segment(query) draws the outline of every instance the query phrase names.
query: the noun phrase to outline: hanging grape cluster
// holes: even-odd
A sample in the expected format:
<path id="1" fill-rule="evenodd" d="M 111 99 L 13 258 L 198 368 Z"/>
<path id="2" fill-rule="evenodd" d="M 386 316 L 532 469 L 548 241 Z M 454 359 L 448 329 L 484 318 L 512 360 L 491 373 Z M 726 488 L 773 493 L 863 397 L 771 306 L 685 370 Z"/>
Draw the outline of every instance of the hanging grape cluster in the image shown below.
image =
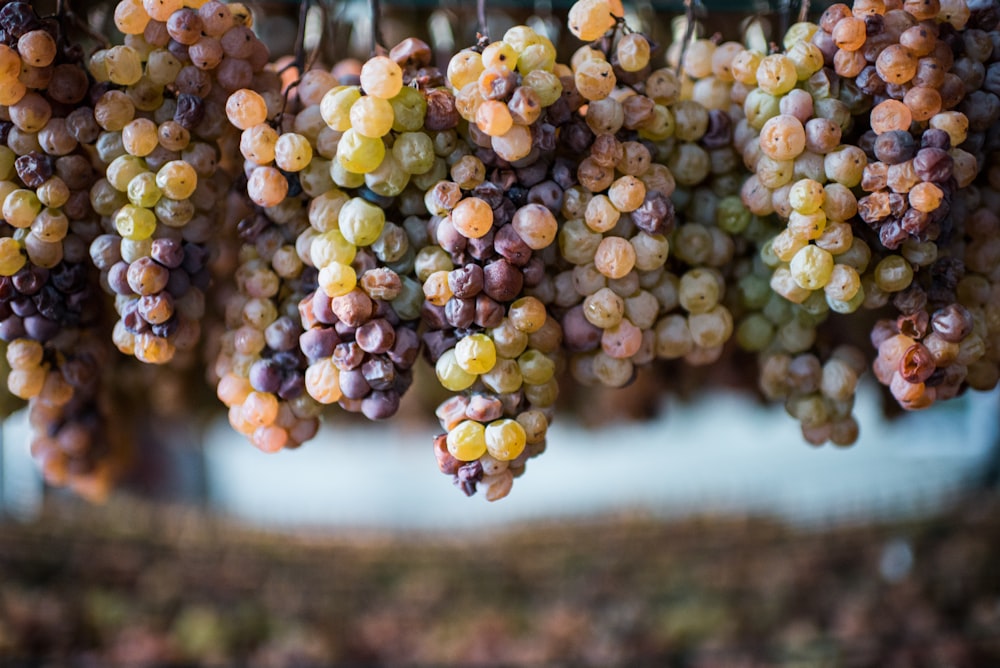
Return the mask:
<path id="1" fill-rule="evenodd" d="M 0 323 L 10 395 L 28 401 L 33 453 L 49 482 L 99 496 L 123 465 L 122 447 L 110 409 L 112 395 L 175 373 L 178 383 L 197 378 L 211 384 L 233 428 L 265 453 L 298 447 L 316 436 L 322 417 L 346 410 L 376 421 L 391 418 L 423 365 L 448 394 L 435 411 L 443 432 L 430 439 L 438 466 L 465 493 L 501 499 L 544 447 L 562 386 L 622 388 L 643 374 L 756 360 L 757 389 L 765 399 L 782 402 L 810 444 L 851 445 L 860 431 L 852 409 L 859 380 L 869 369 L 903 410 L 922 409 L 971 389 L 992 389 L 1000 377 L 1000 5 L 996 0 L 863 0 L 828 6 L 815 23 L 799 21 L 771 46 L 750 30 L 740 42 L 689 35 L 665 50 L 629 28 L 618 0 L 578 0 L 568 12 L 567 27 L 583 43 L 565 63 L 548 37 L 524 25 L 461 50 L 439 69 L 427 44 L 412 37 L 361 62 L 318 65 L 272 55 L 254 31 L 254 16 L 243 3 L 195 0 L 120 0 L 113 13 L 122 41 L 85 54 L 65 16 L 40 17 L 26 1 L 0 5 Z"/>

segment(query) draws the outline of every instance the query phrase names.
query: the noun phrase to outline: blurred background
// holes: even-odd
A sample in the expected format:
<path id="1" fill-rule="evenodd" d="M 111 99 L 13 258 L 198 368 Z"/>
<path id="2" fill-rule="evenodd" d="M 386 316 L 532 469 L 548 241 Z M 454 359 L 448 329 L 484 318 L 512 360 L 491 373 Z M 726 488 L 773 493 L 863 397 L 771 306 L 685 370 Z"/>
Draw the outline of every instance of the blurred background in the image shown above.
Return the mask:
<path id="1" fill-rule="evenodd" d="M 137 471 L 100 506 L 43 487 L 27 454 L 20 414 L 5 422 L 0 509 L 0 658 L 74 660 L 77 665 L 246 665 L 283 666 L 359 665 L 988 666 L 1000 659 L 1000 498 L 997 494 L 997 394 L 970 394 L 924 413 L 885 419 L 875 387 L 865 387 L 859 397 L 862 437 L 852 449 L 810 448 L 781 408 L 765 408 L 742 394 L 718 392 L 693 401 L 669 399 L 656 406 L 655 416 L 637 420 L 625 410 L 597 425 L 566 411 L 553 426 L 546 453 L 532 461 L 511 496 L 494 504 L 464 496 L 436 471 L 428 443 L 437 426 L 408 412 L 402 421 L 375 425 L 329 419 L 316 440 L 298 451 L 264 456 L 219 420 L 203 430 L 181 425 L 151 424 Z"/>
<path id="2" fill-rule="evenodd" d="M 338 413 L 311 443 L 297 451 L 265 456 L 231 430 L 220 412 L 207 419 L 143 419 L 136 462 L 127 478 L 102 505 L 44 487 L 27 450 L 25 417 L 18 412 L 2 423 L 0 459 L 0 660 L 11 665 L 220 665 L 285 666 L 363 665 L 1000 666 L 1000 420 L 1000 393 L 971 393 L 917 415 L 886 415 L 880 390 L 865 384 L 858 396 L 859 442 L 850 449 L 811 448 L 781 406 L 765 406 L 746 393 L 724 387 L 692 396 L 658 391 L 675 382 L 672 367 L 659 367 L 622 392 L 567 395 L 542 456 L 532 460 L 511 496 L 494 504 L 461 495 L 435 468 L 431 446 L 434 397 L 411 392 L 397 420 L 376 426 Z M 475 41 L 475 4 L 456 0 L 382 1 L 380 27 L 387 44 L 419 36 L 446 54 Z M 369 3 L 350 1 L 306 8 L 305 50 L 319 48 L 323 62 L 368 55 L 372 38 Z M 490 1 L 487 21 L 494 36 L 519 22 L 546 29 L 556 43 L 572 49 L 572 37 L 557 30 L 570 2 Z M 707 34 L 757 14 L 781 31 L 799 6 L 733 1 L 694 6 Z M 293 52 L 300 16 L 298 3 L 248 3 L 261 18 L 257 26 L 276 54 Z M 665 44 L 685 8 L 680 2 L 627 2 L 630 24 Z M 109 24 L 112 4 L 77 2 L 74 8 L 99 30 Z"/>

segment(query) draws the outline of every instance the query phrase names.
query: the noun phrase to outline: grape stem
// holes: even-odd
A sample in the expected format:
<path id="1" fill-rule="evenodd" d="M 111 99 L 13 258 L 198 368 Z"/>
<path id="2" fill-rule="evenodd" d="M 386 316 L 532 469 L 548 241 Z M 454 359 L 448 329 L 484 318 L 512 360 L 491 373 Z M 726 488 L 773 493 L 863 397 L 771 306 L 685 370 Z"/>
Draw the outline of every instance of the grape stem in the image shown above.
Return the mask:
<path id="1" fill-rule="evenodd" d="M 489 34 L 487 21 L 486 6 L 485 0 L 477 0 L 477 17 L 478 27 L 477 42 L 486 42 L 488 45 L 489 39 Z"/>
<path id="2" fill-rule="evenodd" d="M 110 48 L 111 44 L 107 37 L 94 30 L 87 22 L 74 12 L 70 4 L 70 0 L 56 0 L 56 16 L 60 23 L 62 28 L 62 32 L 61 39 L 68 40 L 68 30 L 64 22 L 68 22 L 71 25 L 79 29 L 86 35 L 97 43 L 99 48 L 107 49 Z"/>
<path id="3" fill-rule="evenodd" d="M 329 20 L 329 16 L 328 9 L 325 3 L 319 1 L 318 5 L 320 9 L 322 25 L 319 38 L 312 51 L 306 59 L 303 68 L 303 72 L 308 71 L 312 68 L 318 59 L 321 47 L 326 38 Z"/>
<path id="4" fill-rule="evenodd" d="M 683 63 L 687 48 L 693 36 L 695 27 L 695 21 L 694 0 L 684 0 L 686 23 L 684 35 L 676 69 L 677 76 L 680 76 L 683 71 Z"/>
<path id="5" fill-rule="evenodd" d="M 301 0 L 300 3 L 294 57 L 294 62 L 299 71 L 299 76 L 304 72 L 305 58 L 304 49 L 305 51 L 305 31 L 310 0 Z"/>
<path id="6" fill-rule="evenodd" d="M 381 13 L 380 0 L 368 0 L 371 16 L 372 43 L 371 52 L 372 57 L 379 55 L 380 49 L 384 49 L 384 40 L 381 31 L 380 17 Z"/>
<path id="7" fill-rule="evenodd" d="M 801 0 L 800 6 L 800 10 L 798 16 L 798 22 L 802 23 L 807 21 L 810 8 L 810 0 Z"/>
<path id="8" fill-rule="evenodd" d="M 781 0 L 779 7 L 779 17 L 780 21 L 779 26 L 779 35 L 783 35 L 787 32 L 789 25 L 789 20 L 791 8 L 791 0 Z"/>
<path id="9" fill-rule="evenodd" d="M 302 0 L 300 7 L 294 60 L 280 71 L 283 72 L 294 67 L 298 69 L 298 78 L 287 86 L 283 92 L 282 109 L 276 117 L 276 125 L 280 129 L 280 122 L 287 108 L 290 92 L 299 85 L 305 72 L 312 68 L 318 57 L 323 35 L 326 31 L 326 25 L 327 17 L 326 8 L 322 3 L 318 4 L 323 14 L 323 26 L 321 35 L 316 46 L 308 56 L 305 55 L 305 29 L 307 21 L 310 0 Z"/>

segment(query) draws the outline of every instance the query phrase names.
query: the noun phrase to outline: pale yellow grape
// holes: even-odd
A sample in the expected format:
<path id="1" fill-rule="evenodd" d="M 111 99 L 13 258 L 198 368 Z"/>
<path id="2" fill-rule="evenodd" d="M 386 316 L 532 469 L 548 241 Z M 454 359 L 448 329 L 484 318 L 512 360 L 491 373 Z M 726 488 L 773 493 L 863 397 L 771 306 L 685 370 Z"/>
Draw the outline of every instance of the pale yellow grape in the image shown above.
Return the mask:
<path id="1" fill-rule="evenodd" d="M 359 197 L 354 197 L 341 207 L 338 216 L 338 222 L 339 230 L 346 240 L 357 246 L 368 246 L 375 242 L 381 234 L 385 223 L 385 212 L 380 208 Z"/>
<path id="2" fill-rule="evenodd" d="M 524 382 L 533 385 L 541 385 L 547 383 L 554 377 L 556 370 L 556 365 L 553 359 L 547 355 L 535 349 L 530 349 L 518 357 L 518 364 Z"/>
<path id="3" fill-rule="evenodd" d="M 462 338 L 455 346 L 455 358 L 458 365 L 468 373 L 477 375 L 487 373 L 494 367 L 497 358 L 496 349 L 492 340 L 487 334 L 477 333 Z"/>
<path id="4" fill-rule="evenodd" d="M 319 286 L 329 298 L 334 298 L 344 295 L 352 291 L 357 286 L 357 274 L 351 265 L 335 261 L 331 261 L 320 269 L 317 280 Z"/>
<path id="5" fill-rule="evenodd" d="M 116 158 L 110 163 L 106 169 L 106 178 L 108 183 L 116 190 L 120 192 L 126 192 L 129 184 L 133 178 L 148 171 L 148 169 L 145 161 L 138 157 L 125 154 Z"/>
<path id="6" fill-rule="evenodd" d="M 147 56 L 146 71 L 146 78 L 152 83 L 159 86 L 165 86 L 175 81 L 183 65 L 174 55 L 164 48 L 154 50 Z"/>
<path id="7" fill-rule="evenodd" d="M 712 55 L 712 73 L 719 81 L 730 83 L 735 81 L 732 65 L 735 58 L 744 50 L 741 44 L 733 41 L 729 41 L 718 45 Z"/>
<path id="8" fill-rule="evenodd" d="M 466 48 L 454 55 L 450 60 L 447 69 L 447 80 L 455 90 L 460 90 L 468 84 L 477 81 L 485 68 L 483 62 L 481 54 Z"/>
<path id="9" fill-rule="evenodd" d="M 122 237 L 132 240 L 142 240 L 151 237 L 156 228 L 156 215 L 149 209 L 128 204 L 117 211 L 113 221 L 116 229 Z"/>
<path id="10" fill-rule="evenodd" d="M 496 67 L 505 68 L 509 70 L 513 70 L 517 64 L 518 54 L 510 44 L 501 40 L 492 43 L 486 46 L 481 55 L 482 64 L 486 69 Z"/>
<path id="11" fill-rule="evenodd" d="M 822 69 L 824 64 L 824 57 L 822 52 L 816 45 L 806 41 L 802 41 L 795 44 L 788 50 L 786 55 L 792 62 L 796 72 L 796 76 L 799 81 L 804 81 L 810 78 L 814 74 Z"/>
<path id="12" fill-rule="evenodd" d="M 542 106 L 551 106 L 561 96 L 563 88 L 561 82 L 557 76 L 550 72 L 542 70 L 535 70 L 524 76 L 522 83 L 535 92 Z"/>
<path id="13" fill-rule="evenodd" d="M 386 56 L 377 56 L 368 60 L 362 67 L 360 75 L 360 83 L 362 88 L 367 94 L 387 100 L 397 95 L 401 90 L 403 83 L 402 71 L 399 65 Z"/>
<path id="14" fill-rule="evenodd" d="M 395 140 L 392 150 L 393 155 L 398 164 L 412 174 L 418 175 L 427 173 L 434 167 L 435 159 L 432 139 L 424 132 L 402 132 Z"/>
<path id="15" fill-rule="evenodd" d="M 549 71 L 553 70 L 556 63 L 557 52 L 551 42 L 543 36 L 540 36 L 541 41 L 537 44 L 533 44 L 527 47 L 520 53 L 516 67 L 517 71 L 523 75 L 533 71 Z"/>
<path id="16" fill-rule="evenodd" d="M 790 206 L 801 214 L 810 214 L 819 210 L 823 205 L 825 201 L 825 192 L 823 184 L 811 179 L 800 179 L 793 184 L 788 194 Z"/>
<path id="17" fill-rule="evenodd" d="M 416 132 L 422 129 L 426 115 L 427 103 L 423 93 L 416 89 L 409 86 L 404 86 L 397 95 L 390 100 L 394 116 L 392 129 L 398 132 Z"/>
<path id="18" fill-rule="evenodd" d="M 503 37 L 502 41 L 510 45 L 516 53 L 521 53 L 529 46 L 540 43 L 542 38 L 537 32 L 530 27 L 525 25 L 516 25 L 507 30 Z"/>
<path id="19" fill-rule="evenodd" d="M 320 112 L 325 123 L 334 130 L 345 131 L 351 128 L 350 110 L 355 102 L 362 97 L 359 86 L 341 86 L 331 90 L 325 94 L 320 104 Z"/>
<path id="20" fill-rule="evenodd" d="M 476 380 L 477 376 L 464 370 L 458 363 L 454 348 L 444 352 L 439 358 L 435 365 L 435 373 L 443 388 L 454 392 L 458 392 L 471 387 Z"/>
<path id="21" fill-rule="evenodd" d="M 516 360 L 500 357 L 490 371 L 478 377 L 487 390 L 499 394 L 512 393 L 522 389 L 523 383 Z"/>
<path id="22" fill-rule="evenodd" d="M 312 146 L 306 137 L 297 133 L 282 133 L 275 144 L 275 163 L 281 169 L 287 172 L 298 172 L 306 168 L 312 160 L 313 156 Z"/>
<path id="23" fill-rule="evenodd" d="M 11 276 L 18 272 L 26 263 L 27 259 L 22 250 L 21 243 L 11 237 L 0 238 L 0 275 L 5 276 Z"/>
<path id="24" fill-rule="evenodd" d="M 488 453 L 497 460 L 508 461 L 515 459 L 522 453 L 526 444 L 526 432 L 522 425 L 515 420 L 504 418 L 492 422 L 485 427 L 484 434 L 485 445 Z"/>
<path id="25" fill-rule="evenodd" d="M 798 251 L 792 259 L 789 265 L 789 270 L 793 279 L 802 289 L 815 290 L 822 288 L 829 282 L 834 266 L 834 260 L 832 254 L 810 243 Z"/>
<path id="26" fill-rule="evenodd" d="M 673 136 L 676 130 L 676 125 L 675 120 L 670 110 L 662 104 L 656 104 L 653 109 L 652 117 L 639 130 L 640 137 L 656 142 L 666 140 Z"/>
<path id="27" fill-rule="evenodd" d="M 388 100 L 369 95 L 357 99 L 350 108 L 349 116 L 351 125 L 355 130 L 366 137 L 373 138 L 379 138 L 389 133 L 392 128 L 394 120 L 394 109 Z"/>
<path id="28" fill-rule="evenodd" d="M 310 257 L 314 266 L 321 269 L 331 263 L 336 262 L 346 265 L 350 265 L 356 256 L 357 248 L 354 244 L 347 241 L 338 229 L 331 229 L 314 237 L 310 245 Z"/>
<path id="29" fill-rule="evenodd" d="M 174 160 L 166 163 L 157 171 L 156 184 L 167 198 L 178 200 L 187 199 L 193 194 L 197 186 L 198 180 L 197 173 L 192 165 L 182 160 Z"/>
<path id="30" fill-rule="evenodd" d="M 108 78 L 113 83 L 125 86 L 130 86 L 139 82 L 143 74 L 143 64 L 139 52 L 128 46 L 121 45 L 114 46 L 107 50 L 104 61 Z"/>
<path id="31" fill-rule="evenodd" d="M 455 107 L 461 117 L 465 120 L 470 122 L 474 122 L 479 108 L 483 103 L 484 99 L 479 88 L 478 82 L 470 82 L 457 92 L 455 96 Z"/>
<path id="32" fill-rule="evenodd" d="M 761 59 L 756 72 L 756 83 L 766 93 L 777 96 L 783 95 L 795 87 L 798 77 L 793 60 L 782 54 L 772 54 Z"/>
<path id="33" fill-rule="evenodd" d="M 29 227 L 42 208 L 42 204 L 34 191 L 26 189 L 16 189 L 9 192 L 3 201 L 2 212 L 3 219 L 12 226 L 18 228 L 24 228 Z"/>
<path id="34" fill-rule="evenodd" d="M 968 134 L 969 121 L 967 116 L 963 113 L 955 111 L 943 111 L 931 117 L 929 121 L 929 126 L 934 129 L 939 129 L 945 131 L 949 136 L 952 146 L 958 146 L 966 141 Z"/>
<path id="35" fill-rule="evenodd" d="M 340 209 L 350 198 L 338 188 L 334 187 L 313 198 L 308 211 L 308 218 L 312 228 L 319 232 L 325 232 L 336 229 Z"/>
<path id="36" fill-rule="evenodd" d="M 375 139 L 366 137 L 352 128 L 345 131 L 338 145 L 337 160 L 344 169 L 357 174 L 364 174 L 375 170 L 381 163 L 385 155 L 385 146 L 381 139 Z"/>
<path id="37" fill-rule="evenodd" d="M 43 206 L 59 208 L 65 205 L 70 196 L 71 192 L 67 184 L 57 176 L 50 179 L 37 188 L 36 194 Z M 5 192 L 3 188 L 0 188 L 0 203 L 4 198 L 9 191 Z M 15 189 L 14 184 L 10 184 L 10 190 Z"/>
<path id="38" fill-rule="evenodd" d="M 452 456 L 461 461 L 473 461 L 487 453 L 487 447 L 485 437 L 485 429 L 482 424 L 473 420 L 464 420 L 448 433 L 446 440 L 449 452 Z"/>

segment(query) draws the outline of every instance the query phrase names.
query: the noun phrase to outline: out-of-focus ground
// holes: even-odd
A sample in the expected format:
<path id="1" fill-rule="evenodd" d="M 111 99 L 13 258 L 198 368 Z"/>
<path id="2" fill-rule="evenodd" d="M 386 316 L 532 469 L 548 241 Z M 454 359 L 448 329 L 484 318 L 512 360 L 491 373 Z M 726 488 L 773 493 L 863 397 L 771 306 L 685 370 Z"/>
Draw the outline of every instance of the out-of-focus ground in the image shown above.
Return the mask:
<path id="1" fill-rule="evenodd" d="M 516 483 L 511 497 L 490 505 L 482 498 L 466 499 L 435 469 L 427 438 L 434 425 L 408 419 L 382 427 L 350 423 L 327 427 L 319 439 L 298 451 L 265 457 L 220 425 L 209 430 L 198 447 L 168 448 L 101 507 L 41 490 L 15 419 L 5 424 L 0 515 L 0 664 L 98 666 L 246 665 L 263 666 L 389 665 L 942 666 L 978 668 L 1000 664 L 1000 494 L 983 484 L 997 439 L 997 396 L 971 394 L 950 405 L 892 422 L 881 417 L 876 397 L 866 388 L 859 399 L 862 440 L 850 450 L 804 446 L 791 419 L 736 396 L 716 393 L 695 403 L 670 402 L 656 419 L 586 428 L 580 419 L 555 423 L 547 450 Z M 163 502 L 142 480 L 157 480 L 156 460 L 181 489 L 199 493 Z M 197 437 L 190 425 L 156 426 L 159 440 L 174 443 Z M 614 416 L 619 407 L 594 406 Z"/>

